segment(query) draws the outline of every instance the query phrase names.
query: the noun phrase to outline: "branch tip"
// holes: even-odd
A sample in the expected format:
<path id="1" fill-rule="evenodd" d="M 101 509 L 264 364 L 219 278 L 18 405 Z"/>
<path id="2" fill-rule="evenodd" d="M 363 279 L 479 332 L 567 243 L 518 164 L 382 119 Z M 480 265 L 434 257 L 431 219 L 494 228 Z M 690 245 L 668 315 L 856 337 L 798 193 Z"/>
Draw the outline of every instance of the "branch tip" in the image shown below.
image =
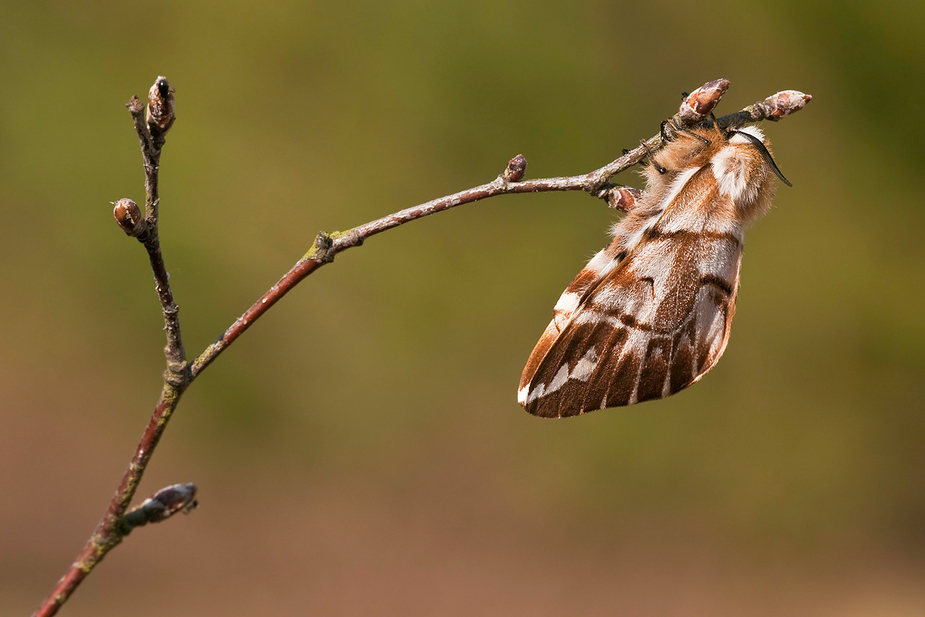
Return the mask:
<path id="1" fill-rule="evenodd" d="M 132 115 L 140 114 L 144 111 L 144 107 L 141 102 L 136 95 L 133 95 L 126 105 L 126 106 Z"/>

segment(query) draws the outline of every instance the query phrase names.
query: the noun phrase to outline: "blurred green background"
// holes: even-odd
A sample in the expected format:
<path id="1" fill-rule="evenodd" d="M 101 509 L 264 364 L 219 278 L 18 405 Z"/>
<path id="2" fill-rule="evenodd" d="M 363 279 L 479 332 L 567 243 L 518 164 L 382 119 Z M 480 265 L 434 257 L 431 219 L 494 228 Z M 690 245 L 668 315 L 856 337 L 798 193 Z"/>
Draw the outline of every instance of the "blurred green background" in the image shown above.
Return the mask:
<path id="1" fill-rule="evenodd" d="M 925 346 L 922 188 L 923 4 L 911 1 L 731 3 L 331 2 L 4 3 L 0 32 L 0 280 L 5 300 L 0 329 L 0 614 L 32 611 L 78 552 L 103 511 L 156 401 L 163 367 L 161 319 L 145 255 L 112 221 L 110 200 L 143 197 L 140 153 L 124 103 L 164 74 L 177 89 L 178 117 L 161 160 L 161 236 L 190 354 L 198 353 L 306 251 L 318 229 L 340 229 L 495 178 L 510 157 L 522 151 L 531 177 L 583 173 L 615 158 L 676 111 L 681 92 L 722 76 L 733 83 L 717 112 L 729 113 L 784 88 L 814 95 L 805 111 L 765 128 L 792 189 L 780 187 L 773 212 L 749 232 L 736 322 L 725 358 L 700 384 L 668 400 L 561 421 L 533 419 L 515 404 L 517 378 L 562 289 L 606 239 L 614 213 L 583 193 L 501 197 L 422 220 L 375 238 L 308 279 L 222 356 L 186 394 L 141 486 L 139 498 L 174 482 L 196 481 L 202 506 L 192 515 L 138 531 L 104 561 L 64 608 L 65 615 L 251 615 L 255 614 L 394 615 L 919 615 L 925 613 Z"/>

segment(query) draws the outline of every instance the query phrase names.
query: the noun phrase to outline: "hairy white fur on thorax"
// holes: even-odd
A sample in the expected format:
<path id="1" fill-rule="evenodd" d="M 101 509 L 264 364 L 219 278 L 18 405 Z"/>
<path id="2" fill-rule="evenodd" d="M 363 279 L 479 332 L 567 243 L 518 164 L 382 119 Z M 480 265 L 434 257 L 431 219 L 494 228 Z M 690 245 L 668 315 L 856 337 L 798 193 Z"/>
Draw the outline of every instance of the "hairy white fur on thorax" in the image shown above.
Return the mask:
<path id="1" fill-rule="evenodd" d="M 730 198 L 735 202 L 742 198 L 748 189 L 747 174 L 737 154 L 736 148 L 727 146 L 711 160 L 711 164 L 714 175 L 718 183 L 719 189 L 722 194 Z"/>
<path id="2" fill-rule="evenodd" d="M 751 141 L 741 133 L 746 133 L 753 136 L 763 143 L 765 139 L 764 134 L 756 127 L 751 126 L 742 129 L 732 136 L 721 150 L 711 161 L 711 166 L 721 192 L 736 203 L 743 202 L 751 203 L 756 199 L 759 186 L 754 180 L 752 171 L 747 163 L 747 156 L 745 148 L 754 147 Z"/>

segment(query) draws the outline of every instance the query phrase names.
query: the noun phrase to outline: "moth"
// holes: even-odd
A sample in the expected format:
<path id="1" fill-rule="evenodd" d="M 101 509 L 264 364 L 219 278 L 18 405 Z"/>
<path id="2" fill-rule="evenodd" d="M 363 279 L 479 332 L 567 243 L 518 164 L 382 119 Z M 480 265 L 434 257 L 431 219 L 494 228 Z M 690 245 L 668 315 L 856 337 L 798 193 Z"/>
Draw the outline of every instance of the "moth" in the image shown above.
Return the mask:
<path id="1" fill-rule="evenodd" d="M 686 131 L 673 131 L 672 139 L 655 155 L 650 155 L 645 171 L 646 186 L 640 197 L 627 207 L 627 215 L 612 227 L 613 242 L 596 254 L 565 290 L 555 305 L 553 318 L 526 363 L 519 386 L 518 401 L 529 413 L 543 417 L 566 417 L 604 408 L 624 406 L 669 396 L 700 380 L 716 363 L 726 349 L 736 302 L 745 228 L 769 211 L 775 188 L 775 175 L 789 186 L 774 161 L 762 130 L 752 126 L 736 130 L 722 129 L 714 121 Z"/>

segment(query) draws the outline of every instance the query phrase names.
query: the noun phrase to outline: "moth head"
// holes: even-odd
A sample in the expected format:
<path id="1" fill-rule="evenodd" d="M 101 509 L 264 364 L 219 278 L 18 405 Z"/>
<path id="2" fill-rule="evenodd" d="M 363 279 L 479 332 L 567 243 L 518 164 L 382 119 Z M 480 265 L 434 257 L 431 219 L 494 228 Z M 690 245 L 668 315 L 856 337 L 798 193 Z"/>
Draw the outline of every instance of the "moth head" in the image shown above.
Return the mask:
<path id="1" fill-rule="evenodd" d="M 729 130 L 724 133 L 725 145 L 711 158 L 711 164 L 720 192 L 732 200 L 741 219 L 746 223 L 753 221 L 768 211 L 774 191 L 774 175 L 778 176 L 785 184 L 790 185 L 775 163 L 768 143 L 762 131 L 756 127 L 750 126 L 742 129 Z"/>

